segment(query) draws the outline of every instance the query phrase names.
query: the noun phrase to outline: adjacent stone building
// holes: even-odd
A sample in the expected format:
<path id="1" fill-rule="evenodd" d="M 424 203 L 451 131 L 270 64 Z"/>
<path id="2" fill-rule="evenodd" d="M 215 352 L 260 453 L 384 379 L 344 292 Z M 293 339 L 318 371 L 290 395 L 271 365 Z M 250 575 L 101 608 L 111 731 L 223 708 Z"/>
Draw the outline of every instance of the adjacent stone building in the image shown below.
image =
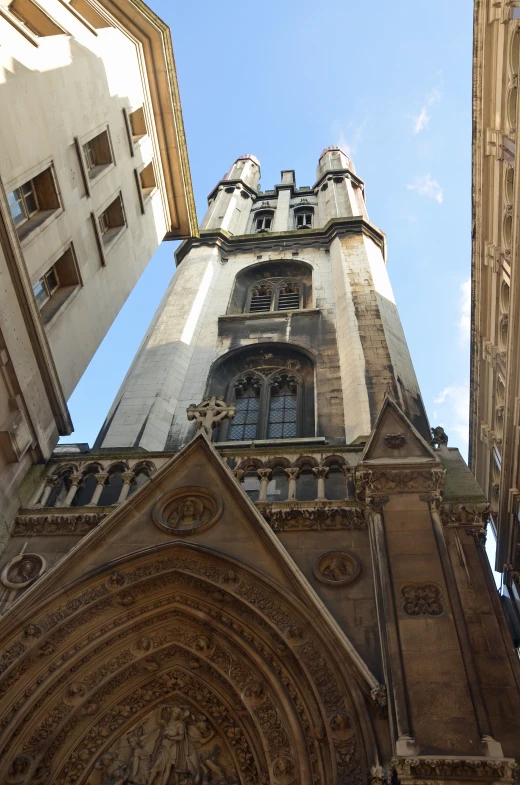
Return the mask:
<path id="1" fill-rule="evenodd" d="M 0 565 L 2 624 L 0 628 L 0 781 L 65 785 L 353 785 L 479 783 L 514 785 L 520 754 L 520 670 L 484 548 L 489 504 L 456 448 L 449 448 L 443 428 L 430 430 L 386 271 L 384 234 L 367 218 L 363 183 L 345 152 L 333 146 L 322 153 L 313 187 L 297 187 L 293 171 L 284 171 L 274 190 L 259 191 L 260 164 L 253 155 L 241 156 L 211 194 L 200 237 L 186 240 L 177 251 L 178 269 L 94 447 L 66 445 L 55 453 L 26 507 L 20 510 Z"/>
<path id="2" fill-rule="evenodd" d="M 198 233 L 169 28 L 139 0 L 0 0 L 0 432 L 0 549 L 4 544 L 10 522 L 21 502 L 20 487 L 30 465 L 48 460 L 60 436 L 73 431 L 66 402 L 114 319 L 162 239 L 184 238 Z"/>
<path id="3" fill-rule="evenodd" d="M 518 111 L 518 77 L 520 66 L 520 8 L 517 3 L 481 0 L 475 4 L 474 33 L 473 125 L 473 212 L 470 440 L 469 465 L 491 503 L 493 528 L 497 537 L 496 570 L 503 574 L 501 594 L 516 647 L 520 650 L 520 446 L 518 437 L 520 418 L 520 305 L 518 289 L 519 263 L 519 215 L 518 178 L 516 174 L 516 138 L 519 126 Z"/>

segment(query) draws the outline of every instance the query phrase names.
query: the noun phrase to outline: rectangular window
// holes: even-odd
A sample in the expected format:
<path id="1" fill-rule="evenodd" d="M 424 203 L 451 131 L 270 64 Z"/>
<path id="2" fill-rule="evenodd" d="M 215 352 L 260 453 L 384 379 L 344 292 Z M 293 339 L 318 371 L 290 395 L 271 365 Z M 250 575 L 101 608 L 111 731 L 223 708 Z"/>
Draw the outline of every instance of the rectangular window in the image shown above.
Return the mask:
<path id="1" fill-rule="evenodd" d="M 79 273 L 73 249 L 71 245 L 44 275 L 33 284 L 33 292 L 44 324 L 48 323 L 74 291 L 80 283 Z"/>
<path id="2" fill-rule="evenodd" d="M 83 151 L 89 178 L 93 179 L 110 164 L 113 163 L 113 159 L 109 136 L 107 129 L 93 138 L 83 145 Z"/>
<path id="3" fill-rule="evenodd" d="M 9 10 L 24 27 L 31 32 L 34 36 L 41 37 L 64 34 L 65 31 L 61 28 L 35 3 L 30 0 L 12 0 L 8 7 Z"/>
<path id="4" fill-rule="evenodd" d="M 147 166 L 140 171 L 139 175 L 141 188 L 143 195 L 145 198 L 151 194 L 156 188 L 156 184 L 155 175 L 152 161 Z"/>
<path id="5" fill-rule="evenodd" d="M 128 114 L 129 119 L 132 138 L 134 143 L 147 134 L 147 130 L 144 115 L 143 106 Z"/>
<path id="6" fill-rule="evenodd" d="M 111 27 L 111 24 L 86 0 L 70 0 L 70 6 L 75 10 L 93 27 L 97 29 L 102 28 Z"/>
<path id="7" fill-rule="evenodd" d="M 104 244 L 108 244 L 126 225 L 124 210 L 120 193 L 116 198 L 98 217 L 99 228 Z"/>
<path id="8" fill-rule="evenodd" d="M 49 167 L 35 177 L 16 188 L 7 195 L 12 218 L 20 239 L 24 239 L 30 232 L 45 221 L 50 215 L 61 207 L 53 174 L 52 168 Z"/>

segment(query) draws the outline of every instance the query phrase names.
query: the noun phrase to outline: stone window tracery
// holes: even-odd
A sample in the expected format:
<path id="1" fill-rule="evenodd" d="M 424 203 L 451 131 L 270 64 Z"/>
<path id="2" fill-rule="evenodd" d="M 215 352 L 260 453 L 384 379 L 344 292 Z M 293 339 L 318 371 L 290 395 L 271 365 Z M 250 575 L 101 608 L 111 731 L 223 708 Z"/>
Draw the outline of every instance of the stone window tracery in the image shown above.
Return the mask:
<path id="1" fill-rule="evenodd" d="M 274 213 L 271 211 L 264 211 L 257 214 L 255 218 L 255 232 L 266 232 L 271 230 L 272 225 L 274 217 Z"/>
<path id="2" fill-rule="evenodd" d="M 227 439 L 234 441 L 261 439 L 273 439 L 294 438 L 298 436 L 298 392 L 299 380 L 295 375 L 279 370 L 266 376 L 256 369 L 249 374 L 240 377 L 232 383 L 230 392 L 236 406 L 236 415 L 228 426 Z"/>
<path id="3" fill-rule="evenodd" d="M 296 377 L 285 374 L 281 374 L 273 379 L 271 383 L 271 390 L 267 436 L 270 439 L 289 438 L 295 438 L 297 435 L 297 397 L 298 385 Z"/>
<path id="4" fill-rule="evenodd" d="M 312 228 L 313 222 L 313 209 L 309 207 L 305 208 L 301 208 L 294 211 L 294 228 L 298 230 L 304 229 L 308 229 Z"/>

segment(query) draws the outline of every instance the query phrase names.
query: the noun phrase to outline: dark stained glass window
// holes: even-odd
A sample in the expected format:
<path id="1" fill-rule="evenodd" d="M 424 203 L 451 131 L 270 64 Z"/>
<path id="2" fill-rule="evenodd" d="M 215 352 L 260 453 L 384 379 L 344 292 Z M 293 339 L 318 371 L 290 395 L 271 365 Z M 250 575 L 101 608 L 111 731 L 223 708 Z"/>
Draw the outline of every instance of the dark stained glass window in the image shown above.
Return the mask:
<path id="1" fill-rule="evenodd" d="M 269 411 L 268 429 L 267 438 L 272 439 L 297 437 L 297 397 L 296 386 L 286 382 L 279 387 L 272 387 Z"/>
<path id="2" fill-rule="evenodd" d="M 257 427 L 259 411 L 259 400 L 257 391 L 249 387 L 241 396 L 236 398 L 236 413 L 229 430 L 229 440 L 248 440 L 256 438 Z"/>

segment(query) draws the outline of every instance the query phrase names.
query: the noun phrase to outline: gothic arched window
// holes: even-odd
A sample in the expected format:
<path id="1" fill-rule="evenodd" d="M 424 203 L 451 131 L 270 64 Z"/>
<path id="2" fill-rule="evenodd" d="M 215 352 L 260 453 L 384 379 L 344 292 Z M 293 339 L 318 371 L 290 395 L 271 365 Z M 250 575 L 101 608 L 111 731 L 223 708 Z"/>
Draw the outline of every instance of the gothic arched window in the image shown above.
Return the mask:
<path id="1" fill-rule="evenodd" d="M 305 306 L 304 286 L 302 282 L 296 279 L 286 278 L 270 278 L 255 282 L 249 289 L 249 295 L 246 302 L 246 312 L 254 313 L 284 310 L 298 310 Z"/>
<path id="2" fill-rule="evenodd" d="M 234 393 L 236 409 L 236 414 L 229 428 L 228 438 L 233 441 L 238 440 L 251 440 L 257 438 L 257 434 L 260 410 L 260 395 L 262 391 L 262 377 L 254 374 L 238 378 L 234 383 Z"/>
<path id="3" fill-rule="evenodd" d="M 233 350 L 220 358 L 213 366 L 208 381 L 207 394 L 219 396 L 237 407 L 235 417 L 220 424 L 214 438 L 217 442 L 277 439 L 289 439 L 315 436 L 315 415 L 314 388 L 315 370 L 312 358 L 297 347 L 286 343 L 274 342 L 268 344 L 248 346 Z"/>
<path id="4" fill-rule="evenodd" d="M 297 434 L 297 403 L 298 383 L 295 376 L 282 373 L 271 379 L 269 409 L 267 429 L 267 439 L 295 438 Z"/>

